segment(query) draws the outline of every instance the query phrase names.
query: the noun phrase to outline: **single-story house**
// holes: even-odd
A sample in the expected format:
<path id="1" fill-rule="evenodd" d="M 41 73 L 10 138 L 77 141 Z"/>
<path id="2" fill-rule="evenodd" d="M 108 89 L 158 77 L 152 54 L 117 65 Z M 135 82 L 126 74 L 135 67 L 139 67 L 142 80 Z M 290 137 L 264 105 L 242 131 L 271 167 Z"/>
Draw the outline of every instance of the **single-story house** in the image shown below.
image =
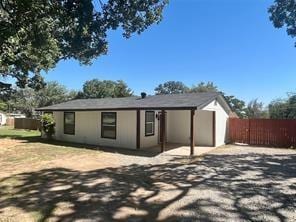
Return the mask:
<path id="1" fill-rule="evenodd" d="M 0 113 L 0 126 L 7 124 L 6 123 L 7 118 L 6 114 L 2 113 Z"/>
<path id="2" fill-rule="evenodd" d="M 48 112 L 53 114 L 56 124 L 56 128 L 54 138 L 59 140 L 106 146 L 136 149 L 154 147 L 160 144 L 163 152 L 166 143 L 174 143 L 190 145 L 192 155 L 195 146 L 219 146 L 224 145 L 227 139 L 228 127 L 228 120 L 231 109 L 221 94 L 217 93 L 193 93 L 147 96 L 143 92 L 141 97 L 112 98 L 94 99 L 82 99 L 74 100 L 50 106 L 36 109 L 37 111 Z"/>

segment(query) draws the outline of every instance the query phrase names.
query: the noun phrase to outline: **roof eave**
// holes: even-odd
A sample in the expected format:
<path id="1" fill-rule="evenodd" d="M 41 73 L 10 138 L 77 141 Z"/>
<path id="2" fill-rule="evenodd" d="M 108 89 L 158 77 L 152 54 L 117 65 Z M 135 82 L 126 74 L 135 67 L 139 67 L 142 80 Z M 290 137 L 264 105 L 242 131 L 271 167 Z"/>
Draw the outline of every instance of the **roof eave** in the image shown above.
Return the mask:
<path id="1" fill-rule="evenodd" d="M 38 111 L 42 111 L 44 112 L 51 111 L 105 111 L 109 110 L 111 111 L 115 110 L 119 111 L 136 110 L 195 110 L 199 109 L 195 106 L 185 107 L 139 107 L 113 108 L 79 108 L 81 109 L 75 108 L 67 108 L 63 109 L 51 108 L 37 108 L 34 110 Z"/>

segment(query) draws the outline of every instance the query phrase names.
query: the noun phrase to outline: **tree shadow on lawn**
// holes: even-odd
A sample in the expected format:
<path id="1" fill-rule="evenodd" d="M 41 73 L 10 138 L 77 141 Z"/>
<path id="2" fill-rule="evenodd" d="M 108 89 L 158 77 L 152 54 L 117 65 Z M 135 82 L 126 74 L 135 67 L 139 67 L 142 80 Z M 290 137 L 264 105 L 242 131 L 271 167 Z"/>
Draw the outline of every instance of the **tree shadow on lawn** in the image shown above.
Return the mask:
<path id="1" fill-rule="evenodd" d="M 269 155 L 252 153 L 239 155 L 211 154 L 198 161 L 194 161 L 183 164 L 177 163 L 181 159 L 166 164 L 150 165 L 133 165 L 82 172 L 64 168 L 54 168 L 14 175 L 0 180 L 0 215 L 6 207 L 16 207 L 30 213 L 38 211 L 39 215 L 38 222 L 51 218 L 61 221 L 71 221 L 75 219 L 90 219 L 96 221 L 223 221 L 235 220 L 270 221 L 286 221 L 295 219 L 295 201 L 296 155 Z M 15 181 L 12 185 L 9 181 Z"/>
<path id="2" fill-rule="evenodd" d="M 125 155 L 138 156 L 149 157 L 153 157 L 159 154 L 160 150 L 159 151 L 155 150 L 143 149 L 139 150 L 135 149 L 121 148 L 102 146 L 88 144 L 80 143 L 70 142 L 55 140 L 48 140 L 44 138 L 43 138 L 39 135 L 34 136 L 30 136 L 12 135 L 8 133 L 7 135 L 0 135 L 0 139 L 2 138 L 18 140 L 25 144 L 28 143 L 39 143 L 49 145 L 61 146 L 65 147 L 82 149 L 89 149 L 102 151 L 112 153 L 117 153 Z"/>

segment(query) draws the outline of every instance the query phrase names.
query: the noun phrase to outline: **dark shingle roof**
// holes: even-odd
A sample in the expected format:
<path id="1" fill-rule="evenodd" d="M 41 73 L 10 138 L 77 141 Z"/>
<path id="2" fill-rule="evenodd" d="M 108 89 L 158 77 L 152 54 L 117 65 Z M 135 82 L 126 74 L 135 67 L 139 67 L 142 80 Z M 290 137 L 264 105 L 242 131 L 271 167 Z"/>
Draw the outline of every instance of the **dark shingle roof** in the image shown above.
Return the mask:
<path id="1" fill-rule="evenodd" d="M 171 109 L 184 109 L 201 108 L 208 104 L 212 101 L 218 97 L 222 96 L 218 93 L 188 93 L 184 94 L 178 94 L 162 95 L 148 96 L 143 99 L 140 97 L 111 98 L 95 99 L 82 99 L 74 100 L 58 104 L 40 108 L 36 109 L 38 111 L 52 111 L 83 110 L 110 110 L 115 109 L 119 110 L 132 109 L 164 109 L 162 108 Z"/>

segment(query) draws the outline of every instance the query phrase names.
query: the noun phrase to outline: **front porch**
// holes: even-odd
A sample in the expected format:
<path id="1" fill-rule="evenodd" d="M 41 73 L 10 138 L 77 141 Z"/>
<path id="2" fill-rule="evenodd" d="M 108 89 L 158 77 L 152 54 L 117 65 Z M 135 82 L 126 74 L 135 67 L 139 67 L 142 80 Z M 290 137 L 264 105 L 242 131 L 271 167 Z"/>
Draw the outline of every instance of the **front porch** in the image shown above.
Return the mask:
<path id="1" fill-rule="evenodd" d="M 188 152 L 189 154 L 191 151 L 191 147 L 187 145 L 183 144 L 167 143 L 166 142 L 165 149 L 162 153 L 161 151 L 161 145 L 156 146 L 142 149 L 143 152 L 147 152 L 152 153 L 156 155 L 160 153 L 163 155 L 166 155 L 176 157 L 181 157 L 188 156 Z M 201 156 L 207 153 L 212 151 L 212 150 L 216 149 L 216 147 L 202 146 L 194 146 L 193 151 L 194 155 L 197 156 Z"/>
<path id="2" fill-rule="evenodd" d="M 216 145 L 216 112 L 214 111 L 196 109 L 190 108 L 192 109 L 172 109 L 148 111 L 149 112 L 155 112 L 155 122 L 153 123 L 154 129 L 152 137 L 146 135 L 144 136 L 141 130 L 145 131 L 145 124 L 146 124 L 144 116 L 146 111 L 140 110 L 137 111 L 137 149 L 158 153 L 168 151 L 168 153 L 173 154 L 176 152 L 180 154 L 200 155 L 213 149 Z M 144 143 L 149 139 L 153 138 L 153 143 Z"/>

